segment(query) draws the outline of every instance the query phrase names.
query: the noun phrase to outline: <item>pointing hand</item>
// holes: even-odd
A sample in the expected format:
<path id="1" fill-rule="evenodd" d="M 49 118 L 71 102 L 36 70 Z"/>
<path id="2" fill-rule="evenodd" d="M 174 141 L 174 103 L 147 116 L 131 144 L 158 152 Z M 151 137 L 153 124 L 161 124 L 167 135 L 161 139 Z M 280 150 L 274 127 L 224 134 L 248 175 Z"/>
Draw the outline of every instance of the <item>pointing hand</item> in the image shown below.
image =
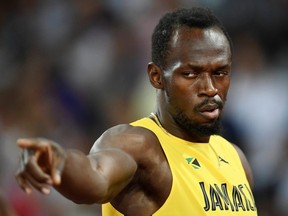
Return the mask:
<path id="1" fill-rule="evenodd" d="M 50 194 L 50 186 L 56 186 L 61 184 L 61 175 L 65 164 L 66 158 L 66 154 L 63 148 L 58 144 L 52 141 L 45 139 L 39 138 L 34 139 L 21 139 L 17 140 L 17 145 L 22 148 L 22 152 L 20 158 L 18 170 L 16 174 L 16 179 L 20 187 L 28 194 L 32 193 L 32 188 L 36 189 L 44 194 Z"/>

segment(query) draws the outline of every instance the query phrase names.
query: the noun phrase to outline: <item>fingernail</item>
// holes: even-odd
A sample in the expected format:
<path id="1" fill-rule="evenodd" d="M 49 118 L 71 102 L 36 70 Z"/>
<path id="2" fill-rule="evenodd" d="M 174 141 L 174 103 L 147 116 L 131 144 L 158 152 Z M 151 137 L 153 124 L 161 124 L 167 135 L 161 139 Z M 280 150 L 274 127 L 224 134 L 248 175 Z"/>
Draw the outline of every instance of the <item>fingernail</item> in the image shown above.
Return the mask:
<path id="1" fill-rule="evenodd" d="M 26 195 L 27 193 L 28 195 L 32 193 L 32 190 L 29 188 L 25 188 Z"/>
<path id="2" fill-rule="evenodd" d="M 61 178 L 59 174 L 57 174 L 56 173 L 55 178 L 54 180 L 56 184 L 60 184 L 61 182 Z"/>
<path id="3" fill-rule="evenodd" d="M 47 194 L 51 193 L 50 192 L 50 189 L 46 188 L 43 188 L 41 189 L 42 193 Z"/>
<path id="4" fill-rule="evenodd" d="M 17 142 L 24 142 L 28 140 L 24 138 L 19 138 L 18 140 L 17 138 Z"/>

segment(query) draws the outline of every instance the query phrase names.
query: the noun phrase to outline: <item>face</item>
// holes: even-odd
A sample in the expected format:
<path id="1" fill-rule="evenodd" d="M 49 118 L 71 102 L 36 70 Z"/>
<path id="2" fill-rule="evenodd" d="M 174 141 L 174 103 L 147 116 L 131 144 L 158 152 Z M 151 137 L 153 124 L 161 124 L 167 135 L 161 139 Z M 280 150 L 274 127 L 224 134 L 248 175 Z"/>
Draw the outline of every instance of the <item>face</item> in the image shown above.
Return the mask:
<path id="1" fill-rule="evenodd" d="M 231 52 L 229 42 L 223 33 L 217 28 L 202 29 L 185 27 L 176 30 L 171 39 L 170 51 L 166 60 L 166 68 L 163 72 L 164 90 L 164 103 L 170 115 L 181 128 L 200 136 L 207 136 L 219 132 L 219 121 L 226 98 L 230 82 L 231 60 Z"/>

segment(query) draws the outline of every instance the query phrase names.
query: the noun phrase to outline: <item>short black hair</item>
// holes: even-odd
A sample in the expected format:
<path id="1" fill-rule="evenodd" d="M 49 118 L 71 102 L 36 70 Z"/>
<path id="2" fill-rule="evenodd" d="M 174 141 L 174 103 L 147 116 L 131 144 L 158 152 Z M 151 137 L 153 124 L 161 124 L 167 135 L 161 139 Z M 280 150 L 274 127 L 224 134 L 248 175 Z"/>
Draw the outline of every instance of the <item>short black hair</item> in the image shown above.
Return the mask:
<path id="1" fill-rule="evenodd" d="M 181 27 L 186 26 L 192 28 L 192 27 L 201 28 L 218 27 L 224 34 L 228 39 L 231 51 L 232 51 L 232 42 L 229 35 L 220 21 L 213 13 L 210 9 L 206 8 L 196 7 L 192 7 L 194 8 L 186 9 L 182 8 L 175 11 L 166 13 L 159 21 L 154 30 L 152 36 L 152 61 L 161 68 L 165 70 L 166 63 L 166 59 L 168 54 L 169 48 L 169 43 L 172 35 L 175 30 Z"/>

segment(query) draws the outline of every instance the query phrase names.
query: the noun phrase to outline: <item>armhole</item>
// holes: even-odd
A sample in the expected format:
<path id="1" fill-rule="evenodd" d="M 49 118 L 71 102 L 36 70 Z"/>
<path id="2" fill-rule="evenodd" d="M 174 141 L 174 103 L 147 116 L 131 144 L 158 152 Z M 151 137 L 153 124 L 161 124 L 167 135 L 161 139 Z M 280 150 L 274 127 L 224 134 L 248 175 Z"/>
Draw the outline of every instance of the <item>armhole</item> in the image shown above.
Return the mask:
<path id="1" fill-rule="evenodd" d="M 243 168 L 246 175 L 247 181 L 248 181 L 251 188 L 252 189 L 253 189 L 254 183 L 253 175 L 252 170 L 246 157 L 242 150 L 235 144 L 231 143 L 233 147 L 237 153 L 241 162 Z"/>

